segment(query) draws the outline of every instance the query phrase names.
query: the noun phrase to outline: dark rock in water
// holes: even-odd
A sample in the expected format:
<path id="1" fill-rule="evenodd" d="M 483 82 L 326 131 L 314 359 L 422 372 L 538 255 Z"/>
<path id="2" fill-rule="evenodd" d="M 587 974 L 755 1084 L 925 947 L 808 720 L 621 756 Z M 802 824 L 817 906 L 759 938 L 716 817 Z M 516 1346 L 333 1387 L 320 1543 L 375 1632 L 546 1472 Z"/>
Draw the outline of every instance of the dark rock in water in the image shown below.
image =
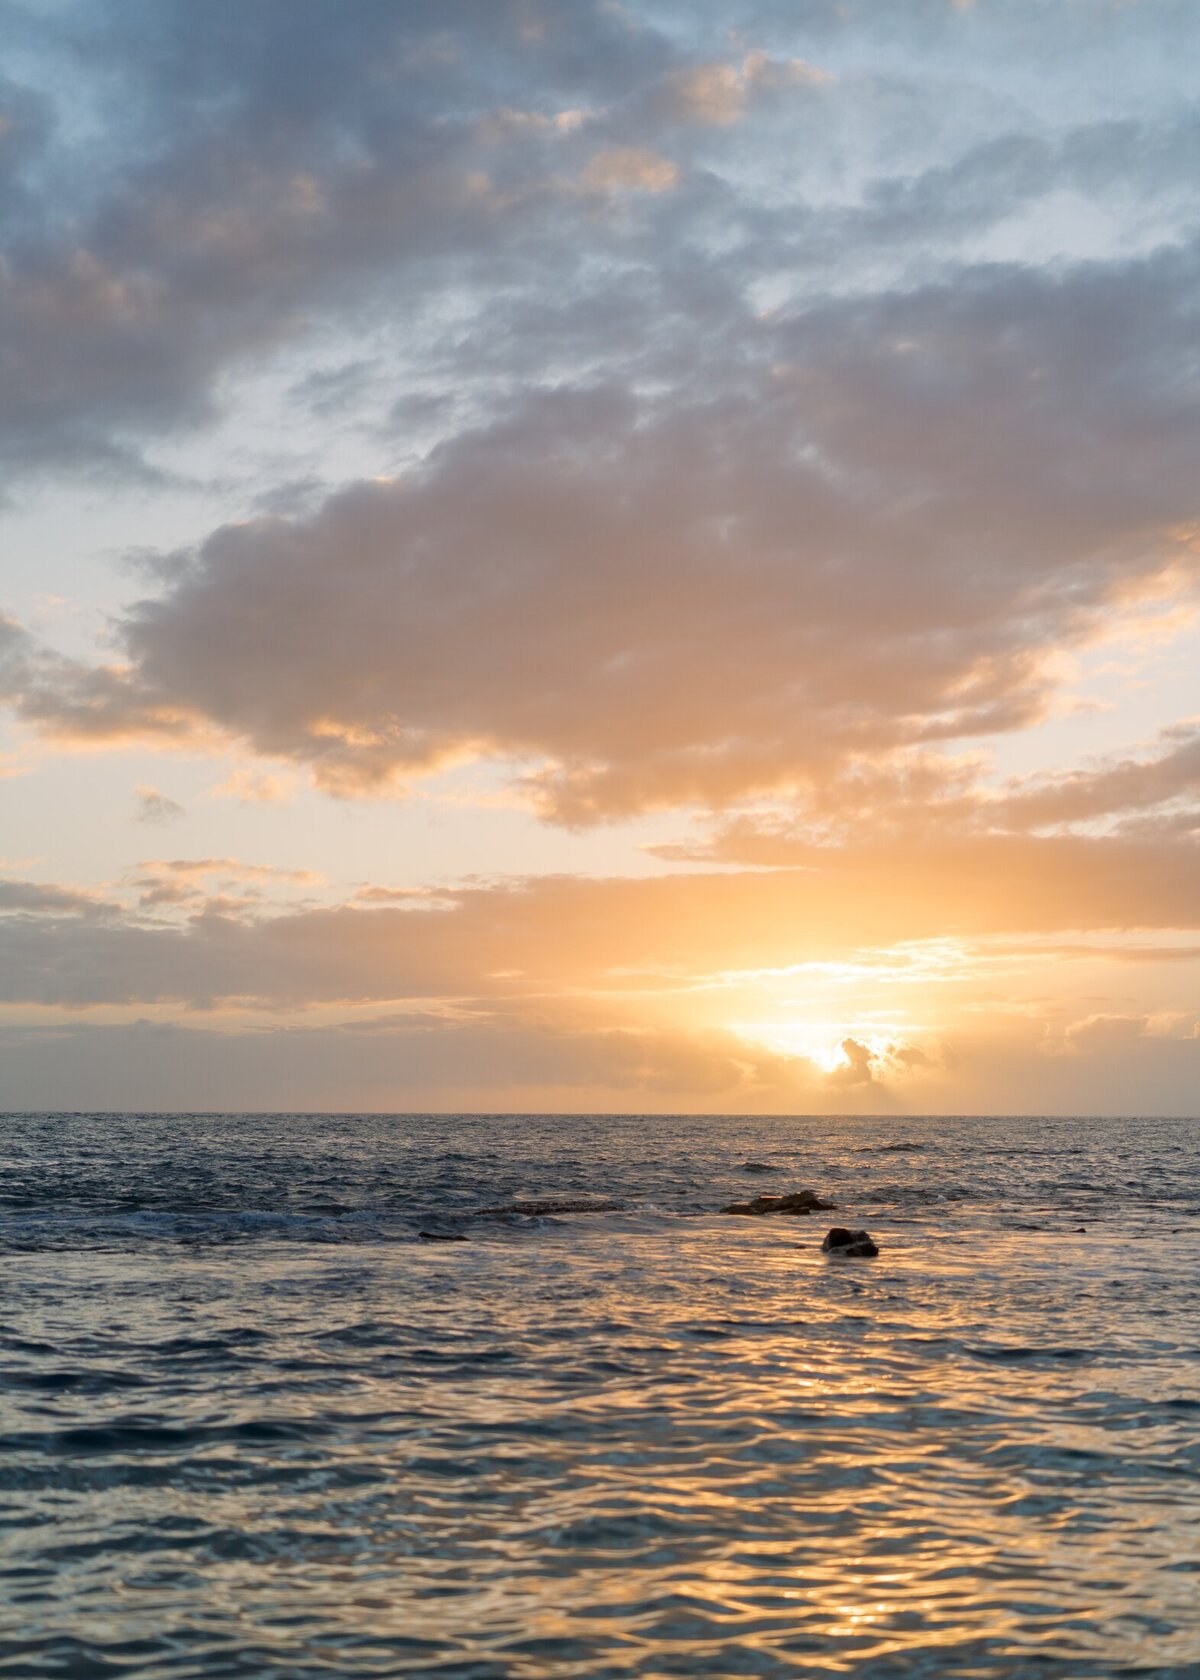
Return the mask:
<path id="1" fill-rule="evenodd" d="M 846 1228 L 836 1227 L 828 1232 L 821 1245 L 823 1251 L 835 1255 L 849 1257 L 876 1257 L 879 1252 L 878 1246 L 865 1230 L 852 1231 Z"/>
<path id="2" fill-rule="evenodd" d="M 795 1215 L 808 1215 L 814 1211 L 836 1208 L 836 1203 L 824 1200 L 813 1191 L 806 1190 L 786 1195 L 760 1195 L 747 1202 L 736 1202 L 726 1205 L 721 1211 L 727 1214 L 758 1216 L 772 1214 Z"/>
<path id="3" fill-rule="evenodd" d="M 544 1199 L 520 1201 L 473 1210 L 473 1217 L 495 1217 L 509 1215 L 544 1216 L 567 1213 L 594 1213 L 624 1211 L 626 1204 L 620 1201 L 577 1198 L 573 1199 Z"/>
<path id="4" fill-rule="evenodd" d="M 464 1233 L 458 1232 L 436 1231 L 423 1229 L 418 1232 L 419 1240 L 430 1242 L 464 1242 L 468 1240 Z"/>
<path id="5" fill-rule="evenodd" d="M 754 1174 L 773 1172 L 780 1170 L 777 1166 L 767 1163 L 756 1161 L 746 1161 L 741 1164 L 741 1171 Z"/>

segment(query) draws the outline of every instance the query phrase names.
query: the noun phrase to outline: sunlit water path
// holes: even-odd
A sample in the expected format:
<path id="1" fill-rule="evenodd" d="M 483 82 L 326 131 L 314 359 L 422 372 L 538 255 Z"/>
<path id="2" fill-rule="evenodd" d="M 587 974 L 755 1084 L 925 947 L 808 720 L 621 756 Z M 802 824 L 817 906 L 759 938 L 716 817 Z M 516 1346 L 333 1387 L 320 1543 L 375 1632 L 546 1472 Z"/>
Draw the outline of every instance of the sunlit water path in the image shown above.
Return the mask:
<path id="1" fill-rule="evenodd" d="M 0 1400 L 0 1673 L 27 1676 L 435 1675 L 470 1680 L 640 1676 L 1200 1676 L 1200 1128 L 1194 1122 L 27 1116 L 3 1120 Z M 740 1219 L 716 1211 L 731 1197 L 805 1186 L 838 1200 L 836 1217 Z M 883 1246 L 877 1261 L 829 1260 L 817 1245 L 831 1222 L 867 1225 Z M 478 1216 L 478 1210 L 529 1197 L 617 1199 L 616 1212 Z M 469 1242 L 422 1242 L 419 1230 L 468 1235 Z M 747 1158 L 779 1169 L 749 1176 Z"/>

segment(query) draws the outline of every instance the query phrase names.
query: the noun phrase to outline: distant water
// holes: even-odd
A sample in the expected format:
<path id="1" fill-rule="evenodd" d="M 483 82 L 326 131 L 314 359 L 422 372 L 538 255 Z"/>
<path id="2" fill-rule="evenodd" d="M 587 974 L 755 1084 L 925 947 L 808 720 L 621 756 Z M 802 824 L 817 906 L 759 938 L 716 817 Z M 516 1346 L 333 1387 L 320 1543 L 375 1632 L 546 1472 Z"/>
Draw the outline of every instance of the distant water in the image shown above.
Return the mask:
<path id="1" fill-rule="evenodd" d="M 5 1117 L 0 1185 L 0 1674 L 19 1676 L 439 1676 L 463 1680 L 694 1676 L 1002 1677 L 1200 1676 L 1200 1124 L 1177 1121 L 72 1116 Z M 810 1186 L 837 1199 L 838 1215 L 740 1220 L 716 1212 L 731 1197 Z M 817 1248 L 827 1224 L 867 1225 L 883 1247 L 878 1260 L 829 1260 Z M 613 1212 L 479 1214 L 530 1197 L 621 1202 Z M 467 1242 L 422 1242 L 419 1230 L 470 1235 Z M 747 1175 L 749 1158 L 780 1170 Z"/>

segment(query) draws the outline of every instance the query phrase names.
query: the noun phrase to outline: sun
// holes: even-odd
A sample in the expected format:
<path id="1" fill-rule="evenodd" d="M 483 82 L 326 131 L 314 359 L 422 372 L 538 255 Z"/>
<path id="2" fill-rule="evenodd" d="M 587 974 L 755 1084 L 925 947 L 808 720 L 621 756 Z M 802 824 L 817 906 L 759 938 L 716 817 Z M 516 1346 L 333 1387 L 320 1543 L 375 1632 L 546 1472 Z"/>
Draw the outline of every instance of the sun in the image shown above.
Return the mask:
<path id="1" fill-rule="evenodd" d="M 882 1030 L 876 1021 L 868 1030 L 849 1022 L 768 1021 L 735 1023 L 732 1028 L 739 1036 L 784 1055 L 808 1060 L 827 1074 L 849 1065 L 849 1060 L 842 1046 L 845 1039 L 853 1039 L 867 1048 L 873 1056 L 884 1054 L 896 1036 L 894 1030 Z"/>

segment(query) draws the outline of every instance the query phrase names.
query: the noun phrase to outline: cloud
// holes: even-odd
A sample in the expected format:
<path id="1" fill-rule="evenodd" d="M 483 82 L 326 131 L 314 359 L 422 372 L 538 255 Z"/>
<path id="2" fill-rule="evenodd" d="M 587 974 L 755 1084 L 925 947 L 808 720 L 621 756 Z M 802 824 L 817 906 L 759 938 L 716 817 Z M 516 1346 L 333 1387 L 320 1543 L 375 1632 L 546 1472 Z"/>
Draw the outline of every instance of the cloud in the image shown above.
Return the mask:
<path id="1" fill-rule="evenodd" d="M 634 1031 L 548 1015 L 539 1022 L 485 1015 L 435 1023 L 419 1016 L 245 1031 L 146 1019 L 130 1024 L 81 1022 L 0 1026 L 0 1098 L 7 1108 L 189 1110 L 200 1092 L 209 1107 L 231 1111 L 377 1111 L 645 1112 L 651 1107 L 699 1113 L 880 1113 L 898 1105 L 876 1081 L 831 1087 L 828 1078 L 800 1059 L 754 1052 L 724 1035 L 648 1029 Z M 925 1113 L 1189 1114 L 1200 1063 L 1200 1040 L 1144 1036 L 1113 1046 L 1098 1045 L 1086 1056 L 1046 1057 L 1034 1038 L 964 1039 L 953 1091 L 922 1094 Z"/>
<path id="2" fill-rule="evenodd" d="M 583 185 L 601 192 L 632 191 L 659 193 L 674 187 L 678 180 L 678 169 L 674 163 L 644 148 L 616 147 L 597 152 L 588 162 L 580 177 Z"/>
<path id="3" fill-rule="evenodd" d="M 126 665 L 88 672 L 26 652 L 12 682 L 20 715 L 64 735 L 218 729 L 260 754 L 307 764 L 331 792 L 375 791 L 477 756 L 526 765 L 528 790 L 555 819 L 577 823 L 690 801 L 719 806 L 746 795 L 822 782 L 853 758 L 1024 727 L 1043 715 L 1054 689 L 1053 653 L 1094 635 L 1109 615 L 1171 575 L 1194 590 L 1197 557 L 1171 534 L 1194 519 L 1200 401 L 1175 375 L 1196 331 L 1197 247 L 1049 276 L 992 266 L 917 292 L 825 303 L 766 327 L 703 388 L 647 399 L 615 385 L 528 393 L 507 418 L 448 439 L 412 474 L 342 489 L 308 517 L 256 520 L 218 530 L 181 563 L 163 595 L 136 604 L 118 628 Z"/>
<path id="4" fill-rule="evenodd" d="M 228 915 L 253 908 L 263 885 L 318 885 L 323 877 L 310 870 L 249 864 L 233 858 L 204 858 L 198 859 L 148 860 L 139 863 L 125 881 L 136 892 L 138 905 L 144 909 L 180 907 L 209 914 Z M 236 898 L 228 896 L 231 888 L 241 889 Z"/>
<path id="5" fill-rule="evenodd" d="M 1113 815 L 1142 812 L 1183 800 L 1190 822 L 1200 828 L 1200 730 L 1193 724 L 1182 724 L 1164 730 L 1158 754 L 1137 758 L 1126 758 L 1045 778 L 1005 798 L 998 813 L 1009 825 L 1034 827 L 1081 822 Z"/>
<path id="6" fill-rule="evenodd" d="M 0 917 L 17 916 L 78 916 L 91 917 L 109 915 L 117 912 L 119 908 L 116 904 L 88 891 L 56 885 L 9 879 L 0 879 Z"/>
<path id="7" fill-rule="evenodd" d="M 647 7 L 594 0 L 476 0 L 453 7 L 361 0 L 351 17 L 325 0 L 307 7 L 303 30 L 285 0 L 191 6 L 184 0 L 68 3 L 53 17 L 16 5 L 28 84 L 0 83 L 0 329 L 6 346 L 0 448 L 11 471 L 89 464 L 108 472 L 148 471 L 146 444 L 216 417 L 244 369 L 290 345 L 320 343 L 320 330 L 419 321 L 430 344 L 451 291 L 487 338 L 513 298 L 555 305 L 574 292 L 601 299 L 622 270 L 661 279 L 663 297 L 645 332 L 664 330 L 681 277 L 720 283 L 731 328 L 750 287 L 817 273 L 817 292 L 878 283 L 881 252 L 895 249 L 899 273 L 928 272 L 930 251 L 995 225 L 1059 191 L 1128 210 L 1193 202 L 1198 124 L 1182 104 L 1131 99 L 1136 115 L 1108 116 L 1108 99 L 1054 130 L 1043 121 L 1012 132 L 1013 112 L 1045 104 L 1044 82 L 1057 62 L 1086 64 L 1078 82 L 1103 87 L 1129 65 L 1129 23 L 1107 6 L 1101 30 L 1089 5 L 999 18 L 964 45 L 944 3 L 896 3 L 884 24 L 829 5 L 805 9 L 805 38 L 819 48 L 856 40 L 849 73 L 805 99 L 831 72 L 794 56 L 795 15 L 768 4 L 693 8 L 683 29 Z M 298 398 L 328 416 L 353 395 L 364 359 L 361 343 L 338 370 L 300 377 Z M 651 201 L 618 219 L 597 215 L 585 186 Z M 970 76 L 979 115 L 966 122 L 940 94 Z M 991 75 L 1034 84 L 1033 98 L 990 89 Z M 740 149 L 752 119 L 761 125 L 754 168 Z M 97 143 L 77 145 L 78 110 L 86 109 Z M 680 206 L 669 222 L 659 201 L 673 185 Z M 529 376 L 537 332 L 517 348 Z M 711 324 L 697 316 L 692 331 L 702 346 Z"/>
<path id="8" fill-rule="evenodd" d="M 750 100 L 757 95 L 793 87 L 816 85 L 831 80 L 830 74 L 799 59 L 778 60 L 759 50 L 747 54 L 740 64 L 723 61 L 699 64 L 671 72 L 653 96 L 666 118 L 723 127 L 740 121 Z"/>
<path id="9" fill-rule="evenodd" d="M 1148 1017 L 1113 1014 L 1095 1014 L 1069 1026 L 1064 1035 L 1065 1046 L 1074 1052 L 1081 1053 L 1099 1046 L 1124 1046 L 1146 1034 L 1149 1026 Z"/>
<path id="10" fill-rule="evenodd" d="M 849 1087 L 873 1084 L 875 1080 L 874 1057 L 869 1047 L 850 1037 L 841 1042 L 840 1048 L 845 1060 L 845 1064 L 833 1070 L 828 1076 L 829 1084 L 835 1088 Z"/>
<path id="11" fill-rule="evenodd" d="M 120 885 L 128 907 L 70 889 L 25 882 L 0 883 L 0 1002 L 27 1013 L 154 1011 L 208 1016 L 213 1035 L 179 1044 L 230 1043 L 231 1102 L 249 1102 L 271 1064 L 288 1083 L 310 1073 L 328 1102 L 372 1104 L 360 1082 L 376 1069 L 375 1106 L 427 1100 L 495 1106 L 502 1091 L 512 1106 L 662 1105 L 716 1109 L 929 1108 L 1024 1104 L 1080 1112 L 1111 1106 L 1133 1075 L 1111 1059 L 1132 1046 L 1164 1112 L 1191 1088 L 1189 1021 L 1113 1007 L 1061 1019 L 1068 986 L 1052 1008 L 995 991 L 996 977 L 1078 960 L 1090 973 L 1129 954 L 1173 968 L 1179 947 L 1122 946 L 1117 929 L 1200 927 L 1200 861 L 1195 843 L 1017 838 L 924 848 L 812 848 L 802 868 L 604 880 L 564 877 L 415 889 L 361 888 L 352 903 L 324 907 L 267 897 L 267 891 L 316 884 L 306 873 L 218 858 L 147 860 Z M 870 1024 L 841 1033 L 842 1063 L 832 1068 L 737 1029 L 745 997 L 768 991 L 786 1024 L 790 999 L 820 996 L 878 1023 L 880 997 L 926 999 L 931 985 L 952 1002 L 940 1029 L 904 1033 Z M 117 1038 L 75 1034 L 72 1053 L 93 1064 Z M 45 1037 L 17 1034 L 25 1064 L 46 1074 Z M 347 1040 L 379 1039 L 355 1076 Z M 928 947 L 940 937 L 955 946 L 949 969 Z M 1038 1065 L 1049 1083 L 1040 1106 L 1033 1098 Z M 1071 1078 L 1056 1071 L 1055 1051 L 1077 1069 Z M 930 960 L 903 961 L 917 941 Z M 265 1041 L 253 1052 L 242 1042 L 247 1031 Z"/>
<path id="12" fill-rule="evenodd" d="M 185 815 L 184 807 L 155 788 L 139 784 L 136 790 L 138 807 L 134 820 L 142 824 L 162 825 L 177 821 Z"/>
<path id="13" fill-rule="evenodd" d="M 96 1108 L 97 1088 L 111 1094 L 112 1107 L 176 1109 L 189 1107 L 199 1089 L 215 1108 L 309 1110 L 353 1106 L 357 1111 L 442 1108 L 639 1111 L 648 1100 L 698 1111 L 793 1109 L 821 1101 L 820 1087 L 804 1064 L 748 1048 L 730 1036 L 545 1020 L 524 1022 L 482 1015 L 475 1019 L 431 1023 L 418 1017 L 323 1027 L 271 1029 L 245 1034 L 145 1020 L 135 1024 L 0 1028 L 0 1097 L 8 1107 L 26 1107 L 35 1091 L 54 1108 Z"/>
<path id="14" fill-rule="evenodd" d="M 928 751 L 894 753 L 879 761 L 855 761 L 796 806 L 781 805 L 710 822 L 706 839 L 656 843 L 648 849 L 667 862 L 714 862 L 759 866 L 802 864 L 816 845 L 852 845 L 865 829 L 905 846 L 944 842 L 955 832 L 966 845 L 1015 844 L 1017 838 L 1048 830 L 1063 837 L 1106 834 L 1134 839 L 1192 840 L 1200 833 L 1200 759 L 1195 724 L 1186 721 L 1166 728 L 1139 755 L 1107 755 L 1077 770 L 1010 778 L 998 787 L 984 778 L 985 762 L 976 754 L 954 756 Z"/>
<path id="15" fill-rule="evenodd" d="M 24 925 L 4 930 L 0 994 L 6 1001 L 80 1006 L 169 1000 L 194 1007 L 247 1000 L 259 1007 L 303 1008 L 319 1004 L 421 999 L 553 997 L 580 993 L 613 999 L 648 992 L 669 997 L 720 974 L 791 970 L 804 962 L 839 961 L 916 941 L 1060 935 L 1065 932 L 1200 928 L 1200 847 L 1195 842 L 987 837 L 910 846 L 792 847 L 788 868 L 607 879 L 548 877 L 407 891 L 360 890 L 356 905 L 262 909 L 243 899 L 245 888 L 267 883 L 314 884 L 307 874 L 213 859 L 148 862 L 130 877 L 130 887 L 165 904 L 239 888 L 243 909 L 209 908 L 183 926 L 145 925 L 135 917 L 70 937 Z"/>
<path id="16" fill-rule="evenodd" d="M 245 803 L 272 805 L 286 803 L 294 791 L 292 779 L 246 766 L 238 766 L 219 784 L 211 790 L 215 795 L 236 799 Z"/>
<path id="17" fill-rule="evenodd" d="M 310 7 L 300 30 L 291 6 L 272 0 L 248 9 L 215 0 L 201 29 L 185 0 L 63 8 L 52 29 L 30 31 L 50 82 L 75 86 L 82 58 L 103 132 L 103 168 L 55 144 L 49 96 L 19 88 L 0 89 L 8 125 L 2 137 L 19 173 L 35 149 L 66 184 L 63 193 L 22 199 L 0 270 L 0 329 L 7 347 L 0 449 L 16 465 L 90 462 L 110 469 L 135 466 L 140 437 L 213 417 L 222 373 L 303 333 L 314 311 L 339 316 L 370 305 L 371 278 L 384 271 L 404 279 L 414 301 L 437 292 L 439 262 L 480 260 L 522 237 L 548 206 L 564 212 L 557 149 L 572 138 L 569 124 L 517 135 L 502 150 L 482 137 L 479 121 L 521 89 L 565 108 L 660 75 L 669 55 L 661 37 L 596 0 L 537 0 L 538 29 L 529 32 L 530 7 L 515 0 L 460 6 L 449 24 L 443 7 L 362 3 L 350 18 L 329 4 Z"/>

